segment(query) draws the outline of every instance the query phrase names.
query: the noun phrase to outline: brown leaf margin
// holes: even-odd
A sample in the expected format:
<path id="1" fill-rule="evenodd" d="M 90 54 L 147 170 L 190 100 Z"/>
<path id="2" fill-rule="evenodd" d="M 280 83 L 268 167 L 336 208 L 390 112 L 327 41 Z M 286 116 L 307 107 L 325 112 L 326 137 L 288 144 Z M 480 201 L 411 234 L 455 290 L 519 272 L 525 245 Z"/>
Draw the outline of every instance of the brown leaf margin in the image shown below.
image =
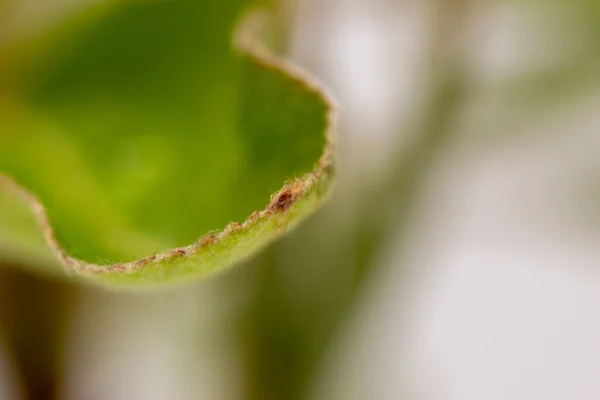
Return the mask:
<path id="1" fill-rule="evenodd" d="M 231 236 L 265 222 L 273 216 L 288 213 L 293 205 L 307 196 L 320 183 L 330 179 L 335 169 L 335 158 L 334 153 L 336 148 L 339 116 L 339 111 L 337 103 L 320 82 L 309 73 L 287 59 L 274 54 L 259 40 L 261 33 L 266 27 L 270 16 L 268 10 L 261 8 L 255 8 L 246 12 L 234 33 L 233 44 L 234 48 L 240 55 L 248 58 L 259 67 L 277 72 L 295 82 L 301 87 L 320 99 L 326 107 L 326 115 L 327 127 L 325 131 L 326 142 L 324 150 L 313 171 L 301 177 L 285 183 L 279 191 L 272 195 L 269 203 L 265 209 L 252 213 L 243 223 L 231 222 L 220 232 L 206 234 L 189 246 L 175 248 L 130 262 L 102 265 L 85 262 L 69 255 L 61 246 L 49 221 L 45 207 L 36 194 L 18 183 L 15 179 L 0 171 L 0 187 L 20 197 L 30 209 L 42 231 L 44 239 L 63 266 L 66 273 L 72 272 L 85 275 L 120 274 L 131 274 L 140 270 L 185 257 L 190 257 L 211 246 L 219 243 Z M 289 228 L 285 226 L 275 236 L 280 236 Z"/>

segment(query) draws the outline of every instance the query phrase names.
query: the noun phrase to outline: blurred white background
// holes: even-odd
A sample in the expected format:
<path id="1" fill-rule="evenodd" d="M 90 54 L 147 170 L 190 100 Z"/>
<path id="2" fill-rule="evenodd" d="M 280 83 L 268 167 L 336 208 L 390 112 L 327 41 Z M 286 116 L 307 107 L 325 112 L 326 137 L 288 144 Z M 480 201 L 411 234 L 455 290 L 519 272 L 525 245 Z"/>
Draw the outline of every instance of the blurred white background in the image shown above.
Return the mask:
<path id="1" fill-rule="evenodd" d="M 469 68 L 480 86 L 457 129 L 459 138 L 438 162 L 421 198 L 418 212 L 402 241 L 392 241 L 379 261 L 384 267 L 373 277 L 357 311 L 345 325 L 337 346 L 330 352 L 323 379 L 318 377 L 314 397 L 325 399 L 425 399 L 429 400 L 532 399 L 600 399 L 600 246 L 600 190 L 600 116 L 600 82 L 593 80 L 574 96 L 544 103 L 544 109 L 512 103 L 501 95 L 504 84 L 565 66 L 587 50 L 582 25 L 564 2 L 542 7 L 543 12 L 524 2 L 472 2 L 475 6 L 463 39 Z M 403 133 L 399 124 L 409 113 L 421 82 L 420 66 L 424 59 L 433 1 L 314 0 L 300 2 L 300 20 L 294 56 L 331 86 L 343 107 L 343 133 L 352 150 L 349 160 L 368 157 L 373 170 L 364 172 L 364 163 L 358 163 L 367 177 L 388 161 L 390 142 Z"/>

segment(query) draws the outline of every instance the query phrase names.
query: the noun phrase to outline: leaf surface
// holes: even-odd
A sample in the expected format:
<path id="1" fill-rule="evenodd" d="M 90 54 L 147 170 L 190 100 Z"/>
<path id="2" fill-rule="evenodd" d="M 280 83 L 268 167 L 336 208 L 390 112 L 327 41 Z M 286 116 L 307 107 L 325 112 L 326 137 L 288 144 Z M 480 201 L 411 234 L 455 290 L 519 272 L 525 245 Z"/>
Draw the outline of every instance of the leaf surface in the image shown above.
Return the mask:
<path id="1" fill-rule="evenodd" d="M 331 100 L 309 76 L 286 61 L 271 54 L 259 40 L 269 21 L 265 12 L 254 9 L 239 17 L 244 1 L 180 1 L 120 2 L 91 7 L 39 37 L 0 51 L 0 137 L 0 252 L 5 258 L 18 260 L 47 272 L 73 275 L 105 284 L 153 285 L 204 277 L 228 268 L 259 250 L 310 214 L 326 198 L 333 176 L 335 108 Z"/>

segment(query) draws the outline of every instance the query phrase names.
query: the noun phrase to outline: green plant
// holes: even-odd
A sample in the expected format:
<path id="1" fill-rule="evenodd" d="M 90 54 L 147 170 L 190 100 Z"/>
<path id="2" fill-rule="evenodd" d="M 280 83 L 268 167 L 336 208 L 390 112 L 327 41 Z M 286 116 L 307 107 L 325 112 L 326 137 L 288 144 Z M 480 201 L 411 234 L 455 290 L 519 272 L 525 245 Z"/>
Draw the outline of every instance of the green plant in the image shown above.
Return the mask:
<path id="1" fill-rule="evenodd" d="M 0 3 L 0 262 L 58 280 L 29 282 L 19 274 L 0 282 L 0 323 L 7 307 L 10 315 L 2 331 L 17 354 L 28 383 L 56 379 L 55 362 L 65 341 L 62 331 L 71 317 L 71 306 L 82 294 L 109 289 L 117 304 L 151 295 L 150 307 L 161 302 L 164 291 L 138 293 L 140 288 L 172 289 L 174 284 L 201 282 L 188 290 L 201 291 L 217 288 L 219 305 L 242 297 L 223 318 L 226 343 L 238 357 L 244 399 L 304 399 L 327 350 L 373 272 L 382 249 L 401 231 L 403 238 L 431 166 L 456 137 L 456 119 L 477 101 L 495 99 L 496 109 L 519 108 L 518 118 L 532 115 L 533 106 L 564 98 L 551 93 L 577 91 L 596 75 L 597 51 L 584 51 L 543 73 L 518 75 L 489 87 L 468 74 L 468 56 L 457 39 L 471 17 L 473 3 L 467 0 L 435 0 L 423 77 L 427 87 L 420 88 L 414 120 L 395 128 L 410 140 L 394 140 L 393 162 L 372 181 L 358 181 L 336 165 L 344 143 L 337 144 L 337 110 L 333 100 L 310 76 L 272 51 L 286 42 L 278 1 L 256 4 L 243 0 L 176 1 L 154 0 L 95 1 L 53 23 L 23 34 L 9 32 Z M 595 0 L 575 9 L 593 22 L 598 18 Z M 179 313 L 186 307 L 176 303 L 168 312 Z M 219 279 L 203 280 L 227 270 Z M 184 336 L 196 337 L 191 327 Z M 537 1 L 520 2 L 527 7 Z M 339 190 L 331 191 L 338 179 Z"/>
<path id="2" fill-rule="evenodd" d="M 248 268 L 251 276 L 244 285 L 257 294 L 242 305 L 233 319 L 241 334 L 236 341 L 244 363 L 245 396 L 250 399 L 303 398 L 307 383 L 342 318 L 359 293 L 378 250 L 399 220 L 404 219 L 414 202 L 419 183 L 440 146 L 449 138 L 449 121 L 464 97 L 462 72 L 452 57 L 436 60 L 449 66 L 443 71 L 431 70 L 432 89 L 423 114 L 431 116 L 416 132 L 412 150 L 397 159 L 390 173 L 359 196 L 356 207 L 348 212 L 341 193 L 299 234 L 303 256 L 282 264 L 277 257 L 282 242 L 257 251 L 305 218 L 328 196 L 335 171 L 335 131 L 337 114 L 333 103 L 322 89 L 289 63 L 273 56 L 254 39 L 258 36 L 274 41 L 261 11 L 251 11 L 238 24 L 233 56 L 228 40 L 244 2 L 130 2 L 94 5 L 49 31 L 14 42 L 2 49 L 2 80 L 0 170 L 4 172 L 0 212 L 3 253 L 27 268 L 111 287 L 141 288 L 206 277 L 256 253 Z M 309 289 L 314 299 L 306 303 L 287 293 L 277 277 L 283 268 L 318 272 L 321 290 Z M 226 224 L 249 217 L 244 224 Z M 47 222 L 41 204 L 47 209 Z"/>
<path id="3" fill-rule="evenodd" d="M 304 219 L 326 198 L 334 172 L 334 152 L 336 112 L 333 102 L 307 74 L 269 52 L 259 38 L 268 36 L 269 11 L 256 8 L 239 17 L 243 2 L 184 2 L 101 3 L 80 11 L 58 26 L 24 39 L 11 41 L 0 50 L 2 60 L 0 118 L 2 125 L 0 139 L 0 232 L 4 253 L 55 274 L 61 273 L 107 285 L 149 286 L 204 277 L 229 267 L 257 251 Z M 232 52 L 229 32 L 239 18 L 233 40 Z"/>

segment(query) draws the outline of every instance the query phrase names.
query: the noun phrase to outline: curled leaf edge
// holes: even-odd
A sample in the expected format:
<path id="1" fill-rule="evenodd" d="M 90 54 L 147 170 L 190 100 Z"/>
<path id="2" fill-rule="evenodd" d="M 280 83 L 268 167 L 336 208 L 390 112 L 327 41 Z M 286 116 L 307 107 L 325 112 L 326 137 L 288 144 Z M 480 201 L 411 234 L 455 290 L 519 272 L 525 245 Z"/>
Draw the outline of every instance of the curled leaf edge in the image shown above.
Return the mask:
<path id="1" fill-rule="evenodd" d="M 259 40 L 260 32 L 265 28 L 270 13 L 264 8 L 255 8 L 246 12 L 234 31 L 233 40 L 233 47 L 241 56 L 246 57 L 257 66 L 279 73 L 297 83 L 301 87 L 320 99 L 326 107 L 325 147 L 313 171 L 293 180 L 286 182 L 282 188 L 272 195 L 269 204 L 262 210 L 253 212 L 243 223 L 231 222 L 222 231 L 215 233 L 207 233 L 190 245 L 171 249 L 132 261 L 105 265 L 90 263 L 71 256 L 61 245 L 50 222 L 44 205 L 34 192 L 18 183 L 15 179 L 0 170 L 0 187 L 17 196 L 28 206 L 41 230 L 46 243 L 57 257 L 66 273 L 74 273 L 83 275 L 130 274 L 155 265 L 197 254 L 207 247 L 223 241 L 232 235 L 267 220 L 274 215 L 288 212 L 293 205 L 307 196 L 316 185 L 331 178 L 335 165 L 334 153 L 337 140 L 337 130 L 339 115 L 338 105 L 322 84 L 312 75 L 286 58 L 274 54 Z M 281 236 L 283 232 L 275 236 Z"/>

